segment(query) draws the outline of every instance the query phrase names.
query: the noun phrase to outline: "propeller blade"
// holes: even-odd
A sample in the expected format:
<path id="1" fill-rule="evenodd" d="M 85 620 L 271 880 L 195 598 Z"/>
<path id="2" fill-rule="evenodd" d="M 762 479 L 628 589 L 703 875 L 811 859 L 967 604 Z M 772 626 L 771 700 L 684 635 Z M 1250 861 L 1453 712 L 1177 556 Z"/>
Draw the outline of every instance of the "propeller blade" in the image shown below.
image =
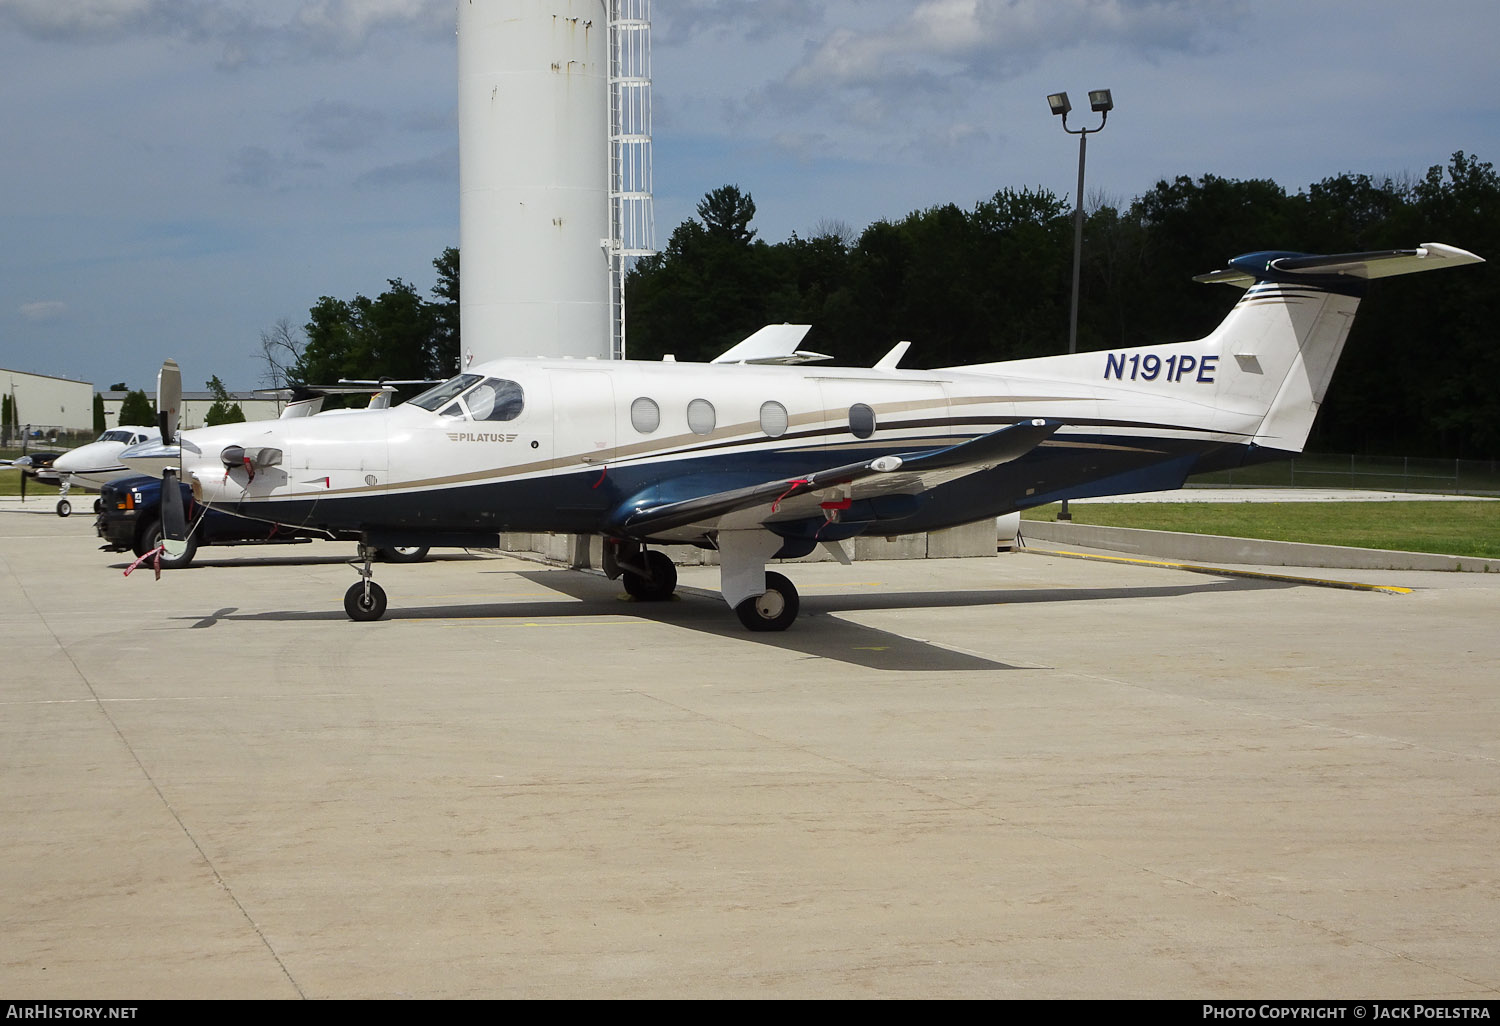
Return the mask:
<path id="1" fill-rule="evenodd" d="M 22 502 L 26 500 L 27 481 L 30 476 L 30 471 L 23 469 L 21 473 L 20 490 L 20 497 Z"/>
<path id="2" fill-rule="evenodd" d="M 157 385 L 157 402 L 158 422 L 161 432 L 163 443 L 169 445 L 175 444 L 180 417 L 182 399 L 181 372 L 175 360 L 169 358 L 164 363 L 159 373 Z"/>
<path id="3" fill-rule="evenodd" d="M 187 526 L 185 508 L 177 470 L 169 468 L 162 473 L 162 521 L 163 543 L 166 556 L 173 559 L 180 558 L 186 551 Z"/>
<path id="4" fill-rule="evenodd" d="M 163 547 L 167 556 L 176 559 L 186 552 L 187 521 L 179 480 L 181 469 L 181 442 L 178 436 L 182 398 L 180 369 L 175 360 L 168 358 L 164 363 L 158 376 L 157 387 L 157 415 L 163 446 L 178 448 L 178 466 L 164 469 L 162 475 L 162 523 Z"/>

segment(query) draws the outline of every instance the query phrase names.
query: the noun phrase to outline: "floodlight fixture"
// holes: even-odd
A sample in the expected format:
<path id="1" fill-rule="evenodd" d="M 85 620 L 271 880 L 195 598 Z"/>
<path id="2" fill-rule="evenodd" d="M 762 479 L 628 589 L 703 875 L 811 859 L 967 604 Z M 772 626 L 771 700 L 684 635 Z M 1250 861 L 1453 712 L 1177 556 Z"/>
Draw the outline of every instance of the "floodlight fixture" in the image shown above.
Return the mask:
<path id="1" fill-rule="evenodd" d="M 1092 112 L 1106 113 L 1113 109 L 1111 91 L 1107 89 L 1089 91 L 1089 98 Z"/>
<path id="2" fill-rule="evenodd" d="M 1048 95 L 1048 101 L 1052 114 L 1057 115 L 1066 116 L 1072 108 L 1066 91 Z"/>

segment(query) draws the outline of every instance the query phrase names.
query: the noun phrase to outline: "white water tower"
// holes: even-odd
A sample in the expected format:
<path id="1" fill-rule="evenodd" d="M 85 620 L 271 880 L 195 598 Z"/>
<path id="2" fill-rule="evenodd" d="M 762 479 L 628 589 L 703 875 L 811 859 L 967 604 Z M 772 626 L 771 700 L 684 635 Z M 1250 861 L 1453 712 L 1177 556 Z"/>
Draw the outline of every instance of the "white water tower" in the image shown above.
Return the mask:
<path id="1" fill-rule="evenodd" d="M 503 356 L 562 356 L 607 358 L 623 354 L 622 286 L 624 261 L 650 247 L 649 68 L 649 0 L 459 0 L 457 18 L 460 158 L 460 307 L 463 360 L 483 361 Z M 648 235 L 642 240 L 639 229 L 642 207 Z"/>

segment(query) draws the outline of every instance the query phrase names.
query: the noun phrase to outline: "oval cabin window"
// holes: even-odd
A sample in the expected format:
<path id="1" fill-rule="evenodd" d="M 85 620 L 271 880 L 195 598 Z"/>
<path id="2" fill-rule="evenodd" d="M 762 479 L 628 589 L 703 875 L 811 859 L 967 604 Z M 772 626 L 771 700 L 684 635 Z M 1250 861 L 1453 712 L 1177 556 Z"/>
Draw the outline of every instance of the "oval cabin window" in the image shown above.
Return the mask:
<path id="1" fill-rule="evenodd" d="M 768 401 L 762 404 L 760 412 L 760 423 L 763 431 L 768 437 L 777 438 L 785 434 L 789 425 L 789 418 L 785 407 L 777 401 Z"/>
<path id="2" fill-rule="evenodd" d="M 648 397 L 641 397 L 634 400 L 631 406 L 631 421 L 633 426 L 639 433 L 646 434 L 654 432 L 660 426 L 660 411 L 656 402 Z"/>
<path id="3" fill-rule="evenodd" d="M 716 412 L 714 406 L 706 399 L 694 399 L 689 404 L 687 410 L 688 425 L 693 432 L 700 435 L 710 435 L 716 426 Z"/>
<path id="4" fill-rule="evenodd" d="M 866 439 L 872 436 L 876 427 L 876 420 L 874 411 L 870 406 L 863 404 L 854 404 L 849 411 L 849 424 L 851 433 L 857 438 Z"/>

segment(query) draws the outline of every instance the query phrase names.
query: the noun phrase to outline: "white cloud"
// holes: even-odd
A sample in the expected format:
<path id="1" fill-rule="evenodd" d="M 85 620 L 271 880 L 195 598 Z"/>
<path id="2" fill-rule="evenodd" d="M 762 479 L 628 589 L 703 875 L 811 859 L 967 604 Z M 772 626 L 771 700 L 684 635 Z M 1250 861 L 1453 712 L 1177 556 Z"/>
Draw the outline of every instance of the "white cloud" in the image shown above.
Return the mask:
<path id="1" fill-rule="evenodd" d="M 119 42 L 128 37 L 164 37 L 210 42 L 222 48 L 221 68 L 332 54 L 360 52 L 376 34 L 393 29 L 431 35 L 453 31 L 456 9 L 452 0 L 185 0 L 0 0 L 0 26 L 8 22 L 24 33 L 49 40 Z"/>
<path id="2" fill-rule="evenodd" d="M 56 319 L 62 317 L 67 311 L 67 306 L 64 302 L 53 300 L 46 300 L 22 304 L 19 309 L 21 316 L 30 321 L 43 321 Z"/>
<path id="3" fill-rule="evenodd" d="M 923 0 L 883 23 L 878 16 L 846 23 L 807 45 L 802 59 L 766 95 L 784 106 L 798 106 L 825 101 L 849 103 L 851 95 L 883 97 L 892 114 L 918 104 L 944 103 L 981 81 L 1006 80 L 1038 65 L 1047 55 L 1090 43 L 1114 47 L 1148 58 L 1171 52 L 1200 52 L 1213 47 L 1215 39 L 1240 19 L 1240 14 L 1223 6 L 1194 4 L 1188 0 Z M 874 10 L 892 12 L 890 5 L 874 5 Z"/>

